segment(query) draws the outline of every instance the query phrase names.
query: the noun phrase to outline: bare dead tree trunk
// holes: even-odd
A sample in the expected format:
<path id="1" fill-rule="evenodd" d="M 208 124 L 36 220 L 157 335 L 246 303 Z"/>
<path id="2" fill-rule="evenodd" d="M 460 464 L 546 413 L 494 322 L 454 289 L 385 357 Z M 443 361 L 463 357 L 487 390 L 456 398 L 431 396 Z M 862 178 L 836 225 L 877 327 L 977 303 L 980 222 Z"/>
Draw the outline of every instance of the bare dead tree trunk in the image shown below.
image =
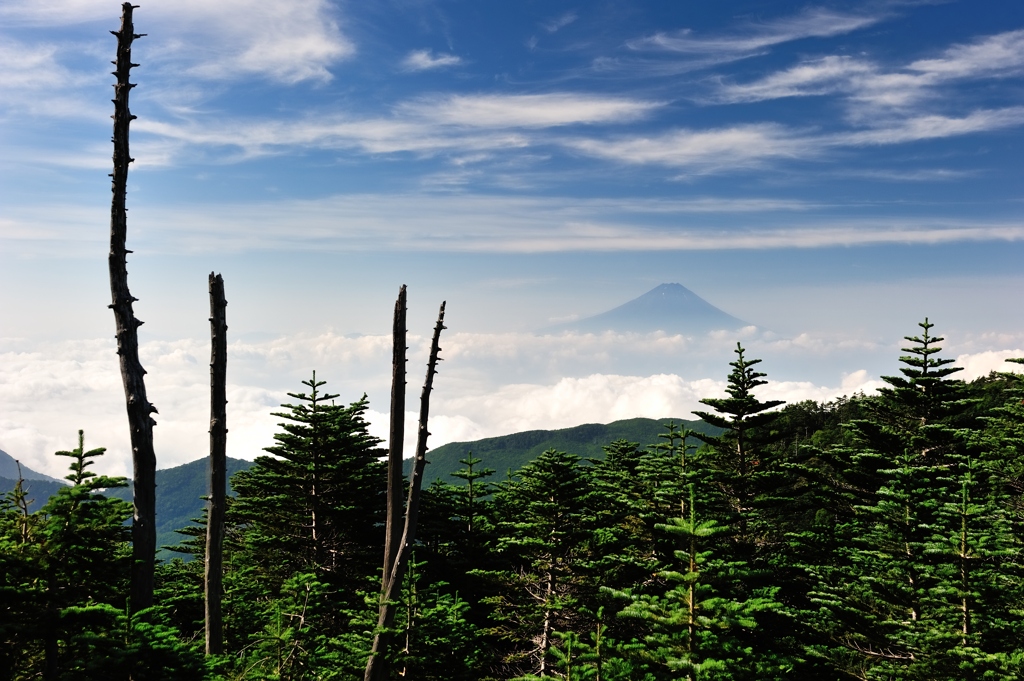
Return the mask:
<path id="1" fill-rule="evenodd" d="M 125 202 L 128 167 L 132 160 L 129 150 L 129 124 L 135 117 L 129 112 L 129 91 L 135 86 L 129 82 L 130 69 L 138 64 L 131 63 L 131 47 L 133 40 L 145 34 L 135 34 L 132 18 L 133 5 L 125 1 L 122 6 L 123 11 L 120 30 L 111 32 L 117 37 L 116 79 L 114 104 L 112 193 L 110 247 L 108 259 L 112 302 L 116 325 L 117 352 L 125 391 L 133 457 L 134 513 L 132 530 L 133 558 L 130 581 L 130 611 L 134 613 L 152 606 L 153 599 L 156 541 L 155 518 L 155 475 L 156 461 L 153 444 L 153 427 L 155 423 L 151 416 L 158 411 L 147 399 L 144 381 L 145 372 L 139 359 L 137 329 L 143 323 L 134 316 L 132 303 L 138 300 L 132 296 L 127 285 L 126 212 Z"/>
<path id="2" fill-rule="evenodd" d="M 539 646 L 539 661 L 538 676 L 544 677 L 548 675 L 548 655 L 552 646 L 553 624 L 553 615 L 552 604 L 555 588 L 555 576 L 553 568 L 547 571 L 544 598 L 544 615 L 541 638 Z"/>
<path id="3" fill-rule="evenodd" d="M 383 681 L 387 679 L 388 669 L 386 657 L 390 637 L 384 631 L 392 626 L 395 615 L 395 604 L 415 539 L 423 471 L 427 462 L 425 458 L 429 433 L 427 427 L 429 412 L 429 400 L 440 352 L 439 341 L 444 325 L 445 302 L 442 302 L 433 335 L 424 385 L 421 397 L 417 443 L 411 482 L 409 486 L 404 525 L 399 545 L 400 549 L 390 569 L 385 565 L 382 587 L 382 594 L 377 628 L 363 681 Z"/>
<path id="4" fill-rule="evenodd" d="M 223 653 L 222 589 L 223 551 L 226 493 L 226 368 L 227 364 L 226 317 L 226 303 L 222 276 L 210 272 L 209 285 L 211 313 L 211 361 L 210 365 L 211 403 L 209 476 L 209 492 L 205 565 L 205 619 L 206 655 L 213 655 Z"/>
<path id="5" fill-rule="evenodd" d="M 407 288 L 401 285 L 395 306 L 393 320 L 393 375 L 391 396 L 387 485 L 385 543 L 382 577 L 380 609 L 382 613 L 389 588 L 389 577 L 397 560 L 401 545 L 402 491 L 403 478 L 402 474 L 406 384 L 406 344 Z M 370 658 L 365 673 L 367 679 L 386 679 L 388 674 L 387 662 L 384 658 L 390 642 L 390 635 L 379 631 L 375 636 Z"/>
<path id="6" fill-rule="evenodd" d="M 390 419 L 385 550 L 384 567 L 384 579 L 390 574 L 400 548 L 402 511 L 401 504 L 403 478 L 402 473 L 406 392 L 406 333 L 407 299 L 406 286 L 402 284 L 395 306 L 393 322 L 393 374 Z"/>

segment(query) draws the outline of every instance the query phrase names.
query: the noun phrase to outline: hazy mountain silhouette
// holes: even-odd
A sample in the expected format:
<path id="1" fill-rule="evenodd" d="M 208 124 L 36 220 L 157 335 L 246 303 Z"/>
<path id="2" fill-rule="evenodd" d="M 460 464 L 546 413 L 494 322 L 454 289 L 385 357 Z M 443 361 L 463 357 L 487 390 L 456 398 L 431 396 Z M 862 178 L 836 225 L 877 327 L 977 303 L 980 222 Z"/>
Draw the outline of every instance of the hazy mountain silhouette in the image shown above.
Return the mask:
<path id="1" fill-rule="evenodd" d="M 19 475 L 18 470 L 18 465 L 13 457 L 0 449 L 0 477 L 17 480 Z M 21 475 L 24 480 L 38 480 L 54 482 L 58 482 L 62 484 L 68 484 L 53 477 L 33 471 L 23 463 L 21 465 Z"/>
<path id="2" fill-rule="evenodd" d="M 660 330 L 669 333 L 695 334 L 716 330 L 737 330 L 749 324 L 721 310 L 678 283 L 662 284 L 639 297 L 609 311 L 580 320 L 546 328 L 544 332 L 574 331 L 588 333 L 596 333 L 607 331 L 647 333 Z"/>

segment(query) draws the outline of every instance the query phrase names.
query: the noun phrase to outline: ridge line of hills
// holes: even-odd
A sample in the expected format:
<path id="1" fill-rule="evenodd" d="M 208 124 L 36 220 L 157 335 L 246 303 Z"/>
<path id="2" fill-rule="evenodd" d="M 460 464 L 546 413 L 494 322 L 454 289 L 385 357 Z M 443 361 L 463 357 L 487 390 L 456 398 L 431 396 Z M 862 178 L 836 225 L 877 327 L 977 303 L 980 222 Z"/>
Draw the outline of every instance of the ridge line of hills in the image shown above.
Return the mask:
<path id="1" fill-rule="evenodd" d="M 528 463 L 549 448 L 574 453 L 585 459 L 601 459 L 604 454 L 602 447 L 620 439 L 638 443 L 642 448 L 658 443 L 666 425 L 671 421 L 682 427 L 710 434 L 719 430 L 701 421 L 665 418 L 661 419 L 634 418 L 603 424 L 585 424 L 564 429 L 527 431 L 473 441 L 448 443 L 430 451 L 423 483 L 425 487 L 438 479 L 461 485 L 460 480 L 449 475 L 463 467 L 459 461 L 471 451 L 475 457 L 482 460 L 481 467 L 496 469 L 498 480 Z M 207 487 L 207 459 L 204 457 L 179 466 L 157 470 L 157 547 L 178 545 L 185 538 L 174 531 L 194 524 L 192 520 L 202 515 Z M 38 478 L 25 479 L 24 487 L 33 501 L 29 511 L 40 509 L 49 497 L 68 483 L 31 471 Z M 228 457 L 228 477 L 253 465 L 252 461 Z M 109 496 L 131 501 L 131 486 L 107 490 Z M 16 480 L 0 475 L 0 494 L 14 489 Z M 8 454 L 0 451 L 0 467 L 7 459 L 14 460 Z M 411 472 L 412 459 L 406 459 L 404 468 L 407 475 Z M 176 555 L 161 549 L 158 556 L 165 559 Z"/>

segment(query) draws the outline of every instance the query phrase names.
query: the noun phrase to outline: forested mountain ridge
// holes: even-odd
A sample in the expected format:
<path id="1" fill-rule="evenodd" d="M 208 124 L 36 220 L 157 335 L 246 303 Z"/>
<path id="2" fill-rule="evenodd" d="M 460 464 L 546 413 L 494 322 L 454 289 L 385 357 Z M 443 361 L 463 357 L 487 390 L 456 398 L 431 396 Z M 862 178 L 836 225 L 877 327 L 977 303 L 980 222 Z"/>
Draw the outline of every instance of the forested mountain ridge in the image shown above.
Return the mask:
<path id="1" fill-rule="evenodd" d="M 193 519 L 202 517 L 205 505 L 204 498 L 208 492 L 208 461 L 204 458 L 179 466 L 156 471 L 157 491 L 157 527 L 158 547 L 178 544 L 181 538 L 177 530 L 193 525 Z M 47 501 L 69 483 L 48 478 L 44 479 L 25 477 L 23 485 L 29 510 L 33 512 L 43 507 Z M 105 492 L 106 496 L 130 502 L 133 498 L 130 484 L 126 487 L 112 488 Z M 228 477 L 239 471 L 248 469 L 253 463 L 247 460 L 227 458 Z M 18 481 L 0 476 L 0 493 L 6 493 L 15 489 Z M 169 558 L 171 554 L 161 548 L 158 554 L 163 558 Z"/>
<path id="2" fill-rule="evenodd" d="M 158 555 L 162 558 L 169 558 L 170 554 L 161 547 L 177 545 L 182 538 L 176 531 L 196 524 L 192 521 L 203 516 L 205 505 L 204 499 L 208 493 L 209 481 L 207 458 L 203 458 L 179 466 L 156 470 L 157 537 Z M 253 465 L 250 460 L 227 458 L 227 468 L 230 494 L 230 476 Z M 126 487 L 111 489 L 106 495 L 131 502 L 132 497 L 131 485 Z"/>
<path id="3" fill-rule="evenodd" d="M 571 451 L 586 459 L 602 459 L 605 454 L 603 447 L 614 440 L 635 441 L 643 448 L 661 442 L 660 436 L 670 422 L 697 432 L 716 434 L 721 430 L 698 420 L 635 418 L 604 424 L 585 424 L 565 429 L 528 431 L 474 441 L 449 443 L 429 452 L 430 464 L 425 468 L 424 484 L 428 485 L 436 480 L 459 483 L 459 479 L 450 475 L 464 466 L 459 462 L 471 452 L 504 473 L 517 471 L 549 449 Z M 193 525 L 193 519 L 202 517 L 208 485 L 208 461 L 203 458 L 179 466 L 157 470 L 157 523 L 158 547 L 173 546 L 181 540 L 176 530 Z M 25 480 L 25 489 L 32 501 L 30 511 L 39 509 L 67 482 L 34 478 Z M 254 465 L 250 460 L 227 458 L 228 478 Z M 107 495 L 131 502 L 132 493 L 130 487 L 110 489 Z M 14 490 L 17 480 L 0 477 L 0 491 Z M 405 461 L 405 475 L 411 472 L 411 458 Z M 165 559 L 172 556 L 162 548 L 159 555 Z"/>
<path id="4" fill-rule="evenodd" d="M 546 450 L 553 449 L 572 452 L 584 459 L 603 459 L 605 455 L 604 447 L 609 443 L 618 440 L 634 441 L 644 448 L 661 442 L 661 436 L 670 422 L 693 431 L 715 435 L 721 430 L 698 420 L 633 418 L 602 424 L 590 423 L 563 429 L 526 431 L 467 442 L 453 442 L 442 445 L 428 452 L 429 464 L 424 471 L 424 485 L 437 481 L 457 482 L 450 475 L 464 466 L 459 461 L 470 454 L 484 460 L 487 466 L 505 474 L 509 471 L 517 471 L 540 456 Z M 404 473 L 410 474 L 412 459 L 404 461 Z"/>
<path id="5" fill-rule="evenodd" d="M 68 487 L 65 483 L 53 480 L 31 479 L 23 479 L 22 487 L 25 493 L 29 511 L 33 512 L 42 508 L 50 497 L 57 493 L 62 487 Z M 19 480 L 4 477 L 0 477 L 0 493 L 8 493 L 16 489 Z"/>
<path id="6" fill-rule="evenodd" d="M 413 564 L 399 599 L 389 679 L 471 680 L 602 679 L 606 681 L 730 680 L 1009 681 L 1024 677 L 1024 376 L 998 373 L 969 383 L 958 380 L 927 320 L 907 341 L 898 371 L 876 395 L 784 405 L 755 397 L 766 376 L 739 345 L 730 367 L 726 397 L 704 399 L 701 418 L 718 429 L 695 434 L 667 425 L 650 447 L 619 438 L 604 445 L 604 456 L 587 465 L 577 452 L 548 449 L 507 478 L 474 451 L 454 474 L 461 486 L 438 481 L 423 491 Z M 29 679 L 53 663 L 61 678 L 110 679 L 111 669 L 147 670 L 148 679 L 362 679 L 376 622 L 385 480 L 379 441 L 367 433 L 365 400 L 343 407 L 296 392 L 272 452 L 232 478 L 237 498 L 229 508 L 224 583 L 226 655 L 201 656 L 204 534 L 192 528 L 183 547 L 198 559 L 159 566 L 156 606 L 135 629 L 132 647 L 123 646 L 128 505 L 99 493 L 125 482 L 88 476 L 86 467 L 101 450 L 63 452 L 72 459 L 73 482 L 36 514 L 26 513 L 19 492 L 7 495 L 0 516 L 1 572 L 0 668 Z"/>

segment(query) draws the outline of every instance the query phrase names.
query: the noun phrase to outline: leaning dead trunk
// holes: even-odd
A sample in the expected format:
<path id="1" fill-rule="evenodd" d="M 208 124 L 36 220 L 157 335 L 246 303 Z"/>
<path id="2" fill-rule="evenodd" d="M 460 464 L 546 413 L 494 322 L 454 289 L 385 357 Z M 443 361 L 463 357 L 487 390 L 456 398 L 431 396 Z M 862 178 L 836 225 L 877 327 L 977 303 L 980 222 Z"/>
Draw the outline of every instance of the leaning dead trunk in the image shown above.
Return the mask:
<path id="1" fill-rule="evenodd" d="M 151 606 L 153 601 L 156 541 L 155 514 L 155 474 L 156 462 L 153 444 L 153 428 L 155 422 L 150 415 L 158 411 L 147 399 L 144 381 L 145 372 L 139 359 L 137 329 L 143 323 L 134 316 L 132 303 L 137 299 L 132 296 L 127 285 L 126 212 L 125 203 L 128 166 L 132 161 L 129 150 L 129 123 L 134 119 L 129 110 L 129 93 L 134 84 L 129 83 L 130 68 L 138 65 L 131 62 L 132 41 L 142 35 L 135 34 L 132 19 L 133 6 L 126 1 L 122 6 L 123 13 L 120 30 L 111 32 L 117 37 L 116 79 L 114 104 L 112 192 L 110 246 L 108 261 L 113 309 L 116 323 L 117 350 L 126 399 L 133 459 L 134 509 L 132 532 L 133 556 L 130 581 L 130 610 L 134 613 Z"/>
<path id="2" fill-rule="evenodd" d="M 385 632 L 393 625 L 396 609 L 395 605 L 408 563 L 415 536 L 423 472 L 426 462 L 425 455 L 427 447 L 429 406 L 429 399 L 440 351 L 439 342 L 441 331 L 445 328 L 443 324 L 445 305 L 442 301 L 433 335 L 425 381 L 421 397 L 416 452 L 406 506 L 405 518 L 399 545 L 399 550 L 390 568 L 386 563 L 382 581 L 382 593 L 377 628 L 363 681 L 383 681 L 388 678 L 388 668 L 387 655 L 391 636 Z"/>
<path id="3" fill-rule="evenodd" d="M 209 476 L 209 492 L 205 565 L 205 617 L 206 655 L 213 655 L 223 653 L 222 590 L 222 551 L 224 532 L 226 485 L 226 366 L 227 362 L 226 321 L 226 303 L 222 276 L 211 272 L 209 276 L 209 287 L 211 311 L 211 361 L 210 365 L 211 403 Z"/>

